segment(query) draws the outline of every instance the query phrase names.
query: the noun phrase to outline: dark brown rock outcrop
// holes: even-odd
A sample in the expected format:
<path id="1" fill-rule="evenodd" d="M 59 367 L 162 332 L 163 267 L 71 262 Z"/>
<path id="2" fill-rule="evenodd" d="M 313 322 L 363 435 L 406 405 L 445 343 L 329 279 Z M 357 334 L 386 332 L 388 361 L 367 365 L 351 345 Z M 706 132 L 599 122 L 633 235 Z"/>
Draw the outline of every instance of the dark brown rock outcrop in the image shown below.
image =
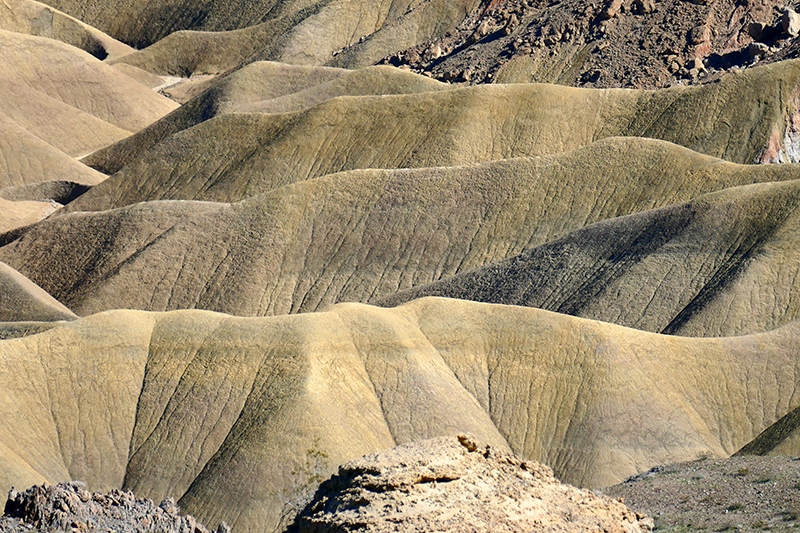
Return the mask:
<path id="1" fill-rule="evenodd" d="M 733 0 L 695 1 L 673 0 L 563 0 L 552 2 L 528 0 L 484 0 L 457 27 L 444 36 L 395 53 L 383 59 L 385 63 L 401 66 L 447 81 L 477 83 L 542 82 L 584 87 L 604 87 L 660 88 L 678 84 L 691 84 L 716 79 L 721 72 L 748 67 L 756 62 L 765 63 L 797 57 L 800 43 L 795 42 L 800 18 L 793 10 L 774 0 L 742 3 Z M 370 47 L 371 36 L 339 53 L 330 64 L 337 66 L 361 66 L 359 60 Z M 751 45 L 758 45 L 758 53 L 754 54 Z"/>

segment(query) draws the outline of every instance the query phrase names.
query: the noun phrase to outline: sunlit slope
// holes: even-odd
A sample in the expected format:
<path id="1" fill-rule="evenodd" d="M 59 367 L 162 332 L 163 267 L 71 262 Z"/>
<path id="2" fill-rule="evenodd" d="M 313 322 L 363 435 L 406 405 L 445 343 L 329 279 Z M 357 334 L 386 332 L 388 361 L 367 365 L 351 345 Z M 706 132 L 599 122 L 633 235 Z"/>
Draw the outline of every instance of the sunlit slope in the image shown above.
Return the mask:
<path id="1" fill-rule="evenodd" d="M 60 181 L 94 185 L 106 177 L 82 164 L 75 159 L 129 136 L 131 132 L 152 122 L 174 109 L 177 105 L 85 52 L 58 40 L 0 30 L 0 120 L 4 126 L 0 130 L 0 198 L 4 189 L 37 182 Z M 5 19 L 9 17 L 5 6 L 0 11 Z M 16 0 L 9 7 L 17 9 Z M 51 9 L 41 6 L 49 14 Z"/>
<path id="2" fill-rule="evenodd" d="M 17 201 L 6 200 L 0 196 L 0 212 L 3 214 L 0 217 L 0 234 L 37 223 L 56 210 L 58 206 L 48 202 L 32 201 L 25 200 Z"/>
<path id="3" fill-rule="evenodd" d="M 330 59 L 334 52 L 396 20 L 421 3 L 430 4 L 424 12 L 429 24 L 418 31 L 418 42 L 442 35 L 457 25 L 478 2 L 474 0 L 431 0 L 427 3 L 416 0 L 293 0 L 279 2 L 275 0 L 236 1 L 208 0 L 201 3 L 192 0 L 138 2 L 134 0 L 46 0 L 49 4 L 70 14 L 128 44 L 142 48 L 162 40 L 181 56 L 188 58 L 192 50 L 200 52 L 198 60 L 208 62 L 210 57 L 223 58 L 258 53 L 263 55 L 257 59 L 273 59 L 298 64 L 321 64 Z M 227 30 L 240 30 L 236 32 L 218 33 Z M 184 32 L 178 30 L 205 30 Z"/>
<path id="4" fill-rule="evenodd" d="M 800 181 L 750 185 L 701 196 L 692 201 L 593 224 L 513 257 L 454 277 L 401 292 L 380 302 L 386 306 L 426 295 L 434 295 L 537 307 L 650 331 L 693 336 L 724 336 L 766 331 L 800 317 L 800 287 L 797 280 L 800 269 Z"/>
<path id="5" fill-rule="evenodd" d="M 1 79 L 0 84 L 0 94 L 2 98 L 0 105 L 0 115 L 3 119 L 4 127 L 0 133 L 6 143 L 10 144 L 12 151 L 19 150 L 21 154 L 10 154 L 9 159 L 25 155 L 34 160 L 40 157 L 37 149 L 29 154 L 21 152 L 27 148 L 25 140 L 20 139 L 23 145 L 15 149 L 13 138 L 27 134 L 72 158 L 81 156 L 129 136 L 131 132 L 104 120 L 33 88 L 7 79 Z M 69 91 L 71 86 L 67 85 L 64 90 Z M 6 174 L 11 171 L 10 165 L 6 170 Z M 86 172 L 93 172 L 90 168 Z"/>
<path id="6" fill-rule="evenodd" d="M 135 131 L 151 123 L 177 107 L 176 103 L 160 95 L 85 52 L 56 40 L 0 30 L 0 70 L 4 78 L 43 93 L 129 132 Z"/>
<path id="7" fill-rule="evenodd" d="M 78 317 L 73 313 L 32 282 L 4 263 L 0 263 L 0 322 L 70 320 Z"/>
<path id="8" fill-rule="evenodd" d="M 255 62 L 226 77 L 202 94 L 157 122 L 122 141 L 97 152 L 84 159 L 84 163 L 107 174 L 113 174 L 157 144 L 171 135 L 222 114 L 251 111 L 279 113 L 309 108 L 331 98 L 344 95 L 371 95 L 416 93 L 444 89 L 450 86 L 425 77 L 387 67 L 375 67 L 354 71 L 324 67 L 304 67 L 271 62 Z"/>
<path id="9" fill-rule="evenodd" d="M 594 222 L 688 200 L 704 193 L 738 185 L 796 179 L 799 170 L 793 165 L 738 165 L 711 158 L 662 141 L 632 138 L 610 138 L 568 153 L 449 168 L 352 171 L 286 186 L 235 204 L 211 204 L 215 209 L 200 213 L 177 209 L 187 202 L 148 202 L 108 211 L 75 213 L 49 218 L 0 251 L 0 260 L 10 263 L 80 315 L 118 307 L 159 311 L 186 308 L 201 308 L 241 315 L 266 315 L 316 310 L 339 301 L 369 301 L 513 256 Z M 707 235 L 710 247 L 725 243 L 719 235 Z M 149 231 L 151 216 L 159 220 L 159 231 Z M 739 192 L 734 189 L 730 194 L 734 205 Z"/>
<path id="10" fill-rule="evenodd" d="M 800 60 L 730 74 L 717 84 L 652 91 L 578 89 L 551 85 L 491 85 L 407 95 L 335 98 L 310 109 L 281 115 L 233 114 L 217 117 L 165 139 L 75 204 L 74 209 L 95 210 L 111 208 L 154 198 L 236 201 L 290 183 L 349 169 L 443 166 L 559 152 L 574 149 L 606 137 L 619 135 L 660 138 L 718 158 L 749 164 L 763 151 L 774 130 L 783 131 L 786 114 L 794 111 L 789 103 L 800 78 Z"/>
<path id="11" fill-rule="evenodd" d="M 168 495 L 179 497 L 181 507 L 209 524 L 224 519 L 237 530 L 270 531 L 276 524 L 285 498 L 298 479 L 290 471 L 305 468 L 309 448 L 329 455 L 328 472 L 342 461 L 405 442 L 464 431 L 552 466 L 563 481 L 592 486 L 606 486 L 657 464 L 695 458 L 701 453 L 728 455 L 794 407 L 800 366 L 796 323 L 766 334 L 726 339 L 696 339 L 662 336 L 539 310 L 443 299 L 423 299 L 394 310 L 345 303 L 324 313 L 265 318 L 238 318 L 201 311 L 180 311 L 164 314 L 115 311 L 60 325 L 37 335 L 0 342 L 0 354 L 8 371 L 0 375 L 0 488 L 79 478 L 98 488 L 123 485 L 153 499 Z"/>
<path id="12" fill-rule="evenodd" d="M 458 25 L 478 2 L 471 0 L 393 1 L 387 13 L 388 2 L 345 1 L 315 2 L 311 9 L 293 11 L 301 2 L 286 2 L 282 4 L 283 11 L 257 24 L 230 31 L 179 31 L 166 36 L 141 51 L 124 57 L 121 61 L 155 73 L 188 76 L 194 74 L 219 74 L 256 60 L 272 60 L 305 65 L 333 64 L 349 68 L 366 67 L 395 52 L 444 35 Z M 354 51 L 340 52 L 343 47 L 356 47 Z"/>
<path id="13" fill-rule="evenodd" d="M 13 120 L 4 121 L 0 136 L 0 197 L 3 189 L 46 181 L 71 181 L 88 185 L 93 185 L 102 181 L 106 176 L 82 164 L 72 157 L 42 139 Z M 57 128 L 51 128 L 48 133 L 53 134 L 57 132 Z M 93 143 L 88 133 L 83 139 Z M 8 117 L 0 111 L 0 117 Z M 79 132 L 75 132 L 75 138 L 79 138 Z"/>
<path id="14" fill-rule="evenodd" d="M 31 0 L 5 0 L 0 8 L 0 29 L 13 32 L 24 33 L 58 40 L 83 50 L 100 59 L 107 59 L 112 60 L 134 52 L 134 49 L 118 41 L 96 29 L 74 18 L 37 1 Z"/>

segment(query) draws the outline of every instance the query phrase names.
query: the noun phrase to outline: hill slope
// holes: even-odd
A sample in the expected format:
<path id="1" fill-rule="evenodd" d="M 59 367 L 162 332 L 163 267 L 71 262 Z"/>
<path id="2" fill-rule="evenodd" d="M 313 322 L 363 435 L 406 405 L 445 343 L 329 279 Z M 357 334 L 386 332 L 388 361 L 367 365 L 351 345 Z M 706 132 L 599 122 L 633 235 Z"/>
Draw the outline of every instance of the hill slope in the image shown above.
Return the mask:
<path id="1" fill-rule="evenodd" d="M 223 50 L 217 57 L 244 55 L 251 50 L 263 54 L 258 59 L 278 60 L 298 64 L 323 64 L 334 52 L 397 19 L 419 4 L 430 4 L 426 10 L 430 23 L 419 31 L 418 42 L 442 35 L 457 25 L 479 1 L 475 0 L 431 0 L 427 2 L 416 0 L 295 0 L 280 2 L 273 0 L 243 1 L 206 0 L 200 4 L 190 0 L 171 2 L 161 0 L 143 4 L 134 0 L 111 2 L 104 0 L 47 0 L 48 4 L 64 11 L 136 48 L 143 48 L 161 40 L 185 58 L 192 49 L 202 52 L 200 58 Z M 181 30 L 204 30 L 208 32 L 238 30 L 238 35 L 191 32 L 175 33 Z M 129 24 L 129 20 L 136 20 L 139 24 Z"/>
<path id="2" fill-rule="evenodd" d="M 663 139 L 706 154 L 736 162 L 749 163 L 758 158 L 785 158 L 794 151 L 791 131 L 795 109 L 792 97 L 800 79 L 800 61 L 782 63 L 727 76 L 719 84 L 657 91 L 595 90 L 543 85 L 492 85 L 406 95 L 334 98 L 307 110 L 279 115 L 233 114 L 214 118 L 164 139 L 69 208 L 75 210 L 101 210 L 155 198 L 236 201 L 294 182 L 350 169 L 444 166 L 523 156 L 541 155 L 574 149 L 602 138 L 621 135 Z"/>
<path id="3" fill-rule="evenodd" d="M 136 82 L 131 78 L 83 51 L 56 40 L 0 30 L 0 70 L 5 78 L 43 93 L 129 132 L 135 131 L 151 123 L 177 107 L 175 103 Z"/>
<path id="4" fill-rule="evenodd" d="M 353 95 L 405 94 L 445 89 L 449 86 L 421 76 L 386 67 L 377 67 L 355 71 L 322 67 L 307 67 L 268 62 L 255 62 L 223 78 L 200 95 L 160 120 L 124 140 L 88 156 L 84 163 L 106 174 L 113 174 L 171 135 L 223 114 L 252 111 L 279 113 L 306 109 L 336 96 Z"/>
<path id="5" fill-rule="evenodd" d="M 516 256 L 445 280 L 403 291 L 380 302 L 386 306 L 428 295 L 435 295 L 534 307 L 611 322 L 650 331 L 693 336 L 723 336 L 765 331 L 798 318 L 800 291 L 796 277 L 800 267 L 797 238 L 800 219 L 800 181 L 751 185 L 702 196 L 692 201 L 593 224 Z"/>
<path id="6" fill-rule="evenodd" d="M 327 453 L 331 466 L 400 443 L 463 431 L 551 466 L 562 480 L 583 485 L 607 485 L 658 464 L 694 458 L 701 452 L 727 455 L 796 406 L 793 397 L 800 373 L 797 323 L 766 334 L 724 339 L 693 339 L 661 336 L 538 310 L 443 299 L 424 299 L 393 310 L 346 303 L 324 313 L 266 318 L 236 318 L 197 310 L 158 314 L 117 310 L 58 326 L 37 335 L 0 342 L 0 351 L 9 371 L 0 375 L 0 487 L 83 478 L 94 488 L 123 485 L 151 498 L 181 494 L 180 506 L 209 524 L 224 519 L 236 529 L 268 532 L 277 522 L 286 492 L 298 481 L 289 471 L 305 472 L 309 448 Z"/>
<path id="7" fill-rule="evenodd" d="M 687 200 L 699 194 L 737 185 L 795 179 L 798 171 L 793 165 L 744 166 L 726 163 L 665 142 L 631 138 L 611 138 L 565 154 L 528 159 L 524 158 L 453 168 L 354 171 L 302 182 L 203 213 L 175 210 L 186 202 L 150 202 L 103 212 L 85 212 L 53 217 L 29 230 L 21 239 L 0 249 L 0 258 L 30 277 L 81 315 L 122 307 L 161 311 L 184 308 L 202 308 L 241 315 L 265 315 L 317 310 L 337 301 L 366 301 L 510 257 L 593 222 Z M 150 231 L 152 216 L 164 221 L 157 232 Z M 725 242 L 721 236 L 707 236 L 711 243 Z M 59 255 L 47 254 L 49 248 L 63 250 Z M 730 193 L 735 205 L 738 192 Z"/>
<path id="8" fill-rule="evenodd" d="M 58 40 L 85 51 L 101 60 L 107 59 L 112 60 L 134 52 L 134 49 L 118 41 L 96 29 L 80 21 L 35 0 L 4 0 L 3 7 L 0 11 L 0 29 Z"/>
<path id="9" fill-rule="evenodd" d="M 37 321 L 71 320 L 78 317 L 39 287 L 7 265 L 0 262 L 0 322 Z"/>

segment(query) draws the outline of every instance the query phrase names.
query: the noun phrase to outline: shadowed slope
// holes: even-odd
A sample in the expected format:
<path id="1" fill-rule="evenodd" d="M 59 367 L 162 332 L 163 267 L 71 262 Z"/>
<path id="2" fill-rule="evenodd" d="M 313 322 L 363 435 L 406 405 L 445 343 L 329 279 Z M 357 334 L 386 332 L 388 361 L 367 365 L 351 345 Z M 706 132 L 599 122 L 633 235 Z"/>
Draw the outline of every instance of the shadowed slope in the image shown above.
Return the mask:
<path id="1" fill-rule="evenodd" d="M 82 51 L 59 41 L 0 30 L 0 71 L 6 79 L 44 93 L 71 106 L 130 132 L 136 131 L 156 120 L 177 107 L 177 104 L 147 88 L 110 66 Z"/>
<path id="2" fill-rule="evenodd" d="M 559 152 L 581 147 L 597 139 L 621 135 L 661 138 L 710 155 L 738 162 L 751 162 L 762 152 L 769 139 L 785 129 L 785 116 L 794 112 L 791 96 L 800 81 L 800 61 L 777 64 L 730 75 L 716 85 L 648 91 L 578 89 L 548 85 L 494 85 L 408 95 L 334 98 L 306 111 L 279 115 L 235 114 L 218 117 L 169 137 L 69 207 L 73 210 L 101 210 L 155 198 L 235 201 L 294 182 L 348 169 L 441 166 Z"/>
<path id="3" fill-rule="evenodd" d="M 796 323 L 766 334 L 727 339 L 696 339 L 667 337 L 538 310 L 441 299 L 424 299 L 393 310 L 344 303 L 324 313 L 266 318 L 237 318 L 200 311 L 182 311 L 165 314 L 118 311 L 92 316 L 33 336 L 0 342 L 0 351 L 9 371 L 0 375 L 0 491 L 14 485 L 81 477 L 97 488 L 123 484 L 146 496 L 181 495 L 180 506 L 208 523 L 223 519 L 239 530 L 268 531 L 277 523 L 285 492 L 296 481 L 288 471 L 305 468 L 308 448 L 329 454 L 331 469 L 340 462 L 406 442 L 463 431 L 552 466 L 561 480 L 584 485 L 607 485 L 657 464 L 694 458 L 703 451 L 725 456 L 793 408 L 800 369 Z M 106 376 L 99 388 L 94 372 Z"/>
<path id="4" fill-rule="evenodd" d="M 0 249 L 0 260 L 6 261 L 82 315 L 117 307 L 156 310 L 202 308 L 242 315 L 264 315 L 316 310 L 338 301 L 365 301 L 509 257 L 593 222 L 693 198 L 705 192 L 747 183 L 794 179 L 798 169 L 791 165 L 741 166 L 717 160 L 662 141 L 614 137 L 565 154 L 450 168 L 354 171 L 303 182 L 190 218 L 191 213 L 167 219 L 158 239 L 115 236 L 118 218 L 135 227 L 142 212 L 156 216 L 164 206 L 181 205 L 174 202 L 141 204 L 108 212 L 71 214 L 53 217 L 29 230 L 20 240 Z M 101 265 L 86 260 L 94 256 L 105 257 Z M 64 251 L 54 256 L 46 251 L 54 247 Z"/>
<path id="5" fill-rule="evenodd" d="M 4 263 L 0 263 L 0 322 L 27 321 L 42 321 L 69 320 L 77 318 L 77 316 L 35 284 Z"/>
<path id="6" fill-rule="evenodd" d="M 800 317 L 800 286 L 798 282 L 800 241 L 800 180 L 781 183 L 751 185 L 702 196 L 693 201 L 594 224 L 511 258 L 441 281 L 400 292 L 379 302 L 386 306 L 428 295 L 434 295 L 536 307 L 657 332 L 695 336 L 739 335 L 771 329 Z"/>
<path id="7" fill-rule="evenodd" d="M 96 29 L 76 19 L 34 0 L 3 0 L 0 10 L 0 29 L 44 37 L 57 40 L 81 49 L 102 60 L 107 59 L 115 59 L 134 52 L 134 49 L 116 40 Z"/>
<path id="8" fill-rule="evenodd" d="M 787 455 L 796 456 L 800 448 L 800 408 L 795 408 L 761 433 L 733 455 Z"/>
<path id="9" fill-rule="evenodd" d="M 162 119 L 125 140 L 97 152 L 84 159 L 84 163 L 109 175 L 115 173 L 151 148 L 171 135 L 222 114 L 243 111 L 254 111 L 274 113 L 305 109 L 336 96 L 351 95 L 405 94 L 444 89 L 448 86 L 421 76 L 386 67 L 376 67 L 355 71 L 318 67 L 301 67 L 269 62 L 258 62 L 247 66 L 225 78 L 211 88 Z"/>

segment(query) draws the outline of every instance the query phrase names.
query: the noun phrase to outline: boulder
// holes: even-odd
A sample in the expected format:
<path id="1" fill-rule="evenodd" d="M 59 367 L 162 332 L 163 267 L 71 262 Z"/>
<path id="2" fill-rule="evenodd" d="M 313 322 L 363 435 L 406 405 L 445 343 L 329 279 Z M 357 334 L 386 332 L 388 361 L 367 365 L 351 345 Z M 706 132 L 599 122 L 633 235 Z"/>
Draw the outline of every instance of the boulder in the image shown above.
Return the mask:
<path id="1" fill-rule="evenodd" d="M 787 8 L 783 13 L 781 20 L 781 26 L 784 32 L 792 37 L 796 37 L 800 32 L 800 15 L 790 8 Z"/>

